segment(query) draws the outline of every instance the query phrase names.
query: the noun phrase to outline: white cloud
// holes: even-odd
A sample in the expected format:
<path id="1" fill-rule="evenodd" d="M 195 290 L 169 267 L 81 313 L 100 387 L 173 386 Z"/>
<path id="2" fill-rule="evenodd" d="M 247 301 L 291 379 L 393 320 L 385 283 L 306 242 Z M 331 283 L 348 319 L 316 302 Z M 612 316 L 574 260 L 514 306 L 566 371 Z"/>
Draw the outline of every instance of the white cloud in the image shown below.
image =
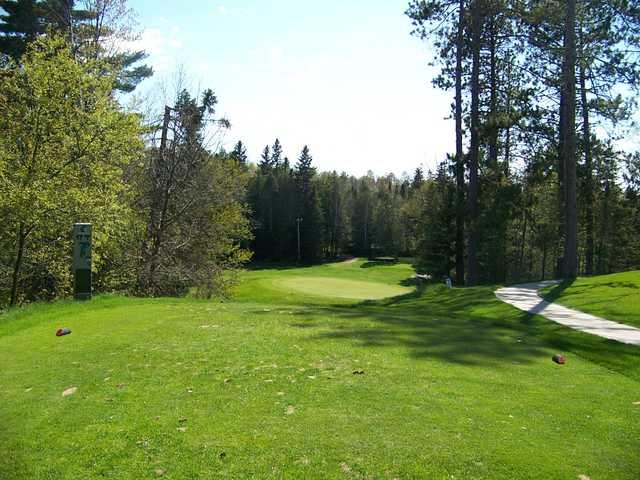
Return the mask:
<path id="1" fill-rule="evenodd" d="M 149 62 L 157 73 L 164 73 L 175 66 L 179 51 L 183 45 L 179 39 L 180 29 L 176 27 L 173 27 L 167 31 L 156 28 L 146 28 L 140 36 L 140 38 L 128 44 L 127 48 L 146 51 L 149 55 Z"/>
<path id="2" fill-rule="evenodd" d="M 219 5 L 216 10 L 218 14 L 223 15 L 226 13 L 226 9 L 224 5 Z"/>

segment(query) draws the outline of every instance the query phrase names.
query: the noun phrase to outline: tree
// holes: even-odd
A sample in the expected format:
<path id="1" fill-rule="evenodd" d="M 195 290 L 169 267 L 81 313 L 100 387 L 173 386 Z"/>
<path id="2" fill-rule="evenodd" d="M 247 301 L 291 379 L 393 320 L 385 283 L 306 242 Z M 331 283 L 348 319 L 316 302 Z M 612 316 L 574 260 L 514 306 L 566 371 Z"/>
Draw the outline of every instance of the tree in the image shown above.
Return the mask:
<path id="1" fill-rule="evenodd" d="M 478 284 L 478 258 L 479 229 L 478 220 L 479 215 L 478 206 L 478 189 L 479 185 L 478 173 L 480 157 L 480 101 L 481 87 L 480 80 L 481 58 L 480 53 L 482 45 L 482 32 L 484 21 L 484 13 L 482 9 L 481 0 L 473 0 L 470 8 L 471 22 L 471 38 L 472 66 L 470 92 L 471 98 L 470 125 L 469 176 L 468 199 L 469 220 L 468 237 L 468 260 L 467 283 L 471 286 Z"/>
<path id="2" fill-rule="evenodd" d="M 270 148 L 267 144 L 264 149 L 261 155 L 260 161 L 258 165 L 260 169 L 261 173 L 266 174 L 271 168 L 271 159 Z"/>
<path id="3" fill-rule="evenodd" d="M 419 167 L 415 169 L 414 175 L 411 184 L 411 190 L 414 191 L 419 190 L 424 182 L 424 177 L 422 168 Z"/>
<path id="4" fill-rule="evenodd" d="M 145 64 L 139 65 L 148 55 L 143 51 L 131 51 L 122 49 L 123 42 L 134 40 L 136 36 L 133 26 L 134 22 L 134 14 L 127 6 L 127 0 L 84 0 L 80 3 L 73 0 L 1 0 L 0 5 L 6 12 L 0 18 L 4 23 L 0 24 L 0 52 L 12 57 L 15 61 L 19 61 L 28 44 L 37 38 L 51 32 L 65 37 L 71 46 L 74 56 L 86 59 L 103 59 L 110 72 L 116 72 L 115 76 L 114 89 L 125 92 L 133 91 L 140 82 L 153 74 L 153 70 Z"/>
<path id="5" fill-rule="evenodd" d="M 561 145 L 561 157 L 564 187 L 565 227 L 565 242 L 563 264 L 563 277 L 567 279 L 576 278 L 578 265 L 577 260 L 578 236 L 577 215 L 577 205 L 576 148 L 576 77 L 575 73 L 576 65 L 576 42 L 575 38 L 576 20 L 576 0 L 566 0 L 565 15 L 564 49 L 562 74 L 561 129 L 562 138 Z"/>
<path id="6" fill-rule="evenodd" d="M 420 269 L 427 272 L 437 279 L 449 276 L 454 266 L 455 252 L 454 244 L 455 238 L 456 189 L 455 180 L 450 177 L 447 164 L 443 162 L 438 167 L 436 175 L 429 178 L 420 192 L 419 200 L 422 204 L 421 210 L 422 214 L 419 219 L 418 241 L 420 245 L 419 252 L 419 261 Z"/>
<path id="7" fill-rule="evenodd" d="M 114 79 L 103 75 L 103 64 L 99 61 L 76 63 L 69 48 L 60 38 L 36 40 L 24 56 L 22 66 L 12 62 L 0 77 L 0 208 L 2 214 L 4 234 L 11 237 L 11 252 L 7 258 L 12 265 L 9 304 L 16 305 L 25 289 L 33 297 L 43 292 L 37 285 L 46 273 L 48 288 L 55 290 L 54 294 L 62 294 L 70 288 L 65 254 L 69 246 L 71 224 L 75 221 L 92 221 L 100 225 L 97 232 L 96 269 L 99 265 L 101 233 L 107 232 L 115 214 L 123 212 L 123 169 L 139 155 L 141 146 L 138 116 L 123 113 L 110 95 Z M 25 264 L 30 270 L 30 277 L 24 277 Z"/>
<path id="8" fill-rule="evenodd" d="M 282 159 L 282 147 L 280 143 L 279 139 L 276 138 L 271 150 L 270 164 L 272 168 L 278 168 Z"/>
<path id="9" fill-rule="evenodd" d="M 305 145 L 302 150 L 295 167 L 295 175 L 297 187 L 298 203 L 298 217 L 302 219 L 300 230 L 301 240 L 302 259 L 306 261 L 312 261 L 317 260 L 320 256 L 322 248 L 322 214 L 316 188 L 313 182 L 316 173 L 316 169 L 312 165 L 312 158 L 309 148 Z"/>
<path id="10" fill-rule="evenodd" d="M 215 118 L 217 99 L 212 90 L 205 90 L 199 101 L 183 89 L 178 96 L 173 107 L 166 107 L 159 148 L 150 149 L 144 175 L 140 176 L 141 212 L 148 220 L 140 251 L 138 289 L 140 293 L 154 295 L 183 294 L 193 287 L 206 296 L 216 293 L 224 294 L 227 283 L 226 271 L 235 268 L 249 258 L 248 252 L 239 245 L 250 237 L 244 203 L 245 175 L 237 164 L 223 155 L 215 155 L 205 149 L 205 129 L 207 125 L 216 125 L 223 129 L 228 127 L 227 120 Z"/>
<path id="11" fill-rule="evenodd" d="M 235 145 L 234 148 L 230 154 L 230 157 L 241 166 L 246 166 L 248 162 L 248 158 L 246 148 L 240 139 Z"/>
<path id="12" fill-rule="evenodd" d="M 455 121 L 456 143 L 456 239 L 456 283 L 463 286 L 465 279 L 464 256 L 464 234 L 465 212 L 464 208 L 465 192 L 464 158 L 463 147 L 462 117 L 463 113 L 462 92 L 462 78 L 463 72 L 462 68 L 463 54 L 465 5 L 463 0 L 459 0 L 458 7 L 458 17 L 456 29 L 456 56 L 455 79 Z"/>
<path id="13" fill-rule="evenodd" d="M 40 12 L 40 6 L 36 0 L 25 0 L 21 1 L 11 0 L 0 0 L 0 8 L 5 12 L 0 14 L 0 52 L 16 60 L 20 59 L 25 52 L 27 44 L 34 41 L 42 32 L 42 28 L 39 20 Z"/>
<path id="14" fill-rule="evenodd" d="M 415 29 L 412 33 L 423 39 L 436 37 L 435 45 L 439 50 L 439 54 L 443 67 L 441 75 L 435 78 L 433 83 L 440 88 L 447 89 L 451 87 L 451 76 L 455 87 L 454 115 L 455 121 L 456 157 L 456 232 L 455 236 L 456 254 L 456 281 L 459 285 L 463 285 L 465 281 L 465 266 L 464 262 L 465 244 L 465 225 L 467 209 L 465 205 L 466 186 L 465 181 L 465 158 L 463 150 L 463 82 L 465 53 L 467 49 L 465 31 L 468 23 L 466 19 L 468 11 L 465 0 L 438 0 L 434 1 L 412 0 L 406 13 L 412 20 Z M 453 51 L 455 56 L 454 62 L 450 57 Z M 453 72 L 449 66 L 455 64 Z M 479 53 L 480 44 L 476 43 L 477 47 Z"/>

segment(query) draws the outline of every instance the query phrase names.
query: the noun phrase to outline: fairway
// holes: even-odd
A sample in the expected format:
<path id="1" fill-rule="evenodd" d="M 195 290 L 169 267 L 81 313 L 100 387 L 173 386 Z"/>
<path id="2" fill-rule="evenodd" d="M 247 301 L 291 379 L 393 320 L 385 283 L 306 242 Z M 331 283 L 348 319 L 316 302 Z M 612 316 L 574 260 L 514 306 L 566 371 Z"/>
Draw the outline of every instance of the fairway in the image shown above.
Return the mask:
<path id="1" fill-rule="evenodd" d="M 638 480 L 640 469 L 640 349 L 577 332 L 535 316 L 525 314 L 495 299 L 492 286 L 448 290 L 439 285 L 410 290 L 408 295 L 367 302 L 334 295 L 372 291 L 391 296 L 414 273 L 409 264 L 377 265 L 361 261 L 302 268 L 263 268 L 245 272 L 234 298 L 224 302 L 187 299 L 145 299 L 103 296 L 86 303 L 68 301 L 34 305 L 0 316 L 0 479 L 216 479 L 220 478 L 391 479 L 577 479 L 580 474 L 595 479 Z M 563 367 L 550 360 L 559 351 L 568 357 Z M 54 331 L 62 326 L 71 328 L 73 334 L 58 338 Z M 304 284 L 308 290 L 290 288 Z"/>
<path id="2" fill-rule="evenodd" d="M 306 294 L 321 296 L 351 299 L 379 299 L 401 295 L 412 292 L 410 288 L 394 285 L 373 282 L 321 277 L 289 277 L 281 280 L 277 282 L 277 286 L 281 288 Z"/>

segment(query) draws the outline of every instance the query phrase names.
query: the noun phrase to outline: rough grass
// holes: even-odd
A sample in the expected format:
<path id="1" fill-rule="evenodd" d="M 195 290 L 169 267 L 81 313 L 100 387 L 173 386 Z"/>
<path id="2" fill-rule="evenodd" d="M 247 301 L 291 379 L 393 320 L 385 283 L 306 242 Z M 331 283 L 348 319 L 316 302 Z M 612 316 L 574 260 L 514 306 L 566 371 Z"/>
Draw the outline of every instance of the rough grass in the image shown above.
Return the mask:
<path id="1" fill-rule="evenodd" d="M 545 298 L 560 304 L 611 320 L 640 327 L 640 271 L 625 272 L 607 275 L 590 277 L 582 277 L 570 282 L 566 282 L 554 287 L 547 288 L 542 292 Z"/>
<path id="2" fill-rule="evenodd" d="M 360 262 L 299 269 L 265 269 L 248 272 L 235 300 L 223 303 L 190 300 L 102 297 L 87 303 L 64 302 L 29 307 L 0 318 L 0 479 L 154 478 L 191 479 L 230 478 L 337 478 L 577 479 L 581 473 L 595 479 L 636 479 L 640 477 L 640 397 L 640 349 L 574 331 L 517 310 L 496 300 L 490 287 L 457 290 L 430 287 L 391 299 L 363 302 L 282 291 L 281 280 L 290 276 L 366 281 L 399 285 L 412 273 L 408 265 L 370 266 Z M 569 361 L 562 367 L 551 362 L 550 356 L 561 350 Z M 71 327 L 73 334 L 58 339 L 53 334 L 59 326 Z M 63 398 L 63 390 L 77 386 L 76 394 Z"/>

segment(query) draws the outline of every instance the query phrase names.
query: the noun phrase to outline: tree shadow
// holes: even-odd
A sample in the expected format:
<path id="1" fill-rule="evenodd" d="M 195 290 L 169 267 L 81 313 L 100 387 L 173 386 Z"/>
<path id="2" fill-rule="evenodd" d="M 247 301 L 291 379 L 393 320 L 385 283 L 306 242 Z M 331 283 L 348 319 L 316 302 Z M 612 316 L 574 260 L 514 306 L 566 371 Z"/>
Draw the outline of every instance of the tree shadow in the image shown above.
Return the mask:
<path id="1" fill-rule="evenodd" d="M 295 316 L 297 321 L 291 325 L 309 331 L 311 341 L 347 341 L 364 348 L 403 348 L 408 356 L 419 359 L 434 359 L 453 364 L 476 366 L 496 365 L 502 363 L 527 364 L 537 360 L 557 352 L 577 355 L 640 381 L 640 348 L 623 344 L 573 330 L 533 314 L 522 312 L 496 299 L 491 287 L 482 287 L 450 290 L 438 285 L 427 290 L 426 286 L 409 294 L 377 302 L 364 302 L 350 306 L 326 306 L 307 310 Z"/>
<path id="2" fill-rule="evenodd" d="M 553 303 L 556 299 L 560 297 L 563 292 L 576 281 L 572 279 L 570 280 L 565 280 L 557 284 L 550 290 L 545 294 L 541 296 L 548 302 Z"/>
<path id="3" fill-rule="evenodd" d="M 598 283 L 583 285 L 574 286 L 574 285 L 575 280 L 568 280 L 558 284 L 543 296 L 545 300 L 552 302 L 561 296 L 566 289 L 573 286 L 576 294 L 577 295 L 585 293 L 591 290 L 600 289 L 604 287 L 614 289 L 631 289 L 636 290 L 640 289 L 640 286 L 635 283 L 631 282 L 614 281 L 603 283 Z M 598 303 L 607 303 L 626 296 L 625 293 L 617 297 L 610 297 Z"/>
<path id="4" fill-rule="evenodd" d="M 277 262 L 258 261 L 247 264 L 244 268 L 249 271 L 275 270 L 282 271 L 287 270 L 309 268 L 322 265 L 326 263 L 332 263 L 330 262 L 307 263 L 285 262 Z"/>
<path id="5" fill-rule="evenodd" d="M 402 262 L 397 258 L 391 257 L 377 257 L 375 258 L 371 258 L 367 260 L 367 261 L 360 265 L 360 268 L 368 268 L 377 267 L 392 266 L 397 265 Z"/>

